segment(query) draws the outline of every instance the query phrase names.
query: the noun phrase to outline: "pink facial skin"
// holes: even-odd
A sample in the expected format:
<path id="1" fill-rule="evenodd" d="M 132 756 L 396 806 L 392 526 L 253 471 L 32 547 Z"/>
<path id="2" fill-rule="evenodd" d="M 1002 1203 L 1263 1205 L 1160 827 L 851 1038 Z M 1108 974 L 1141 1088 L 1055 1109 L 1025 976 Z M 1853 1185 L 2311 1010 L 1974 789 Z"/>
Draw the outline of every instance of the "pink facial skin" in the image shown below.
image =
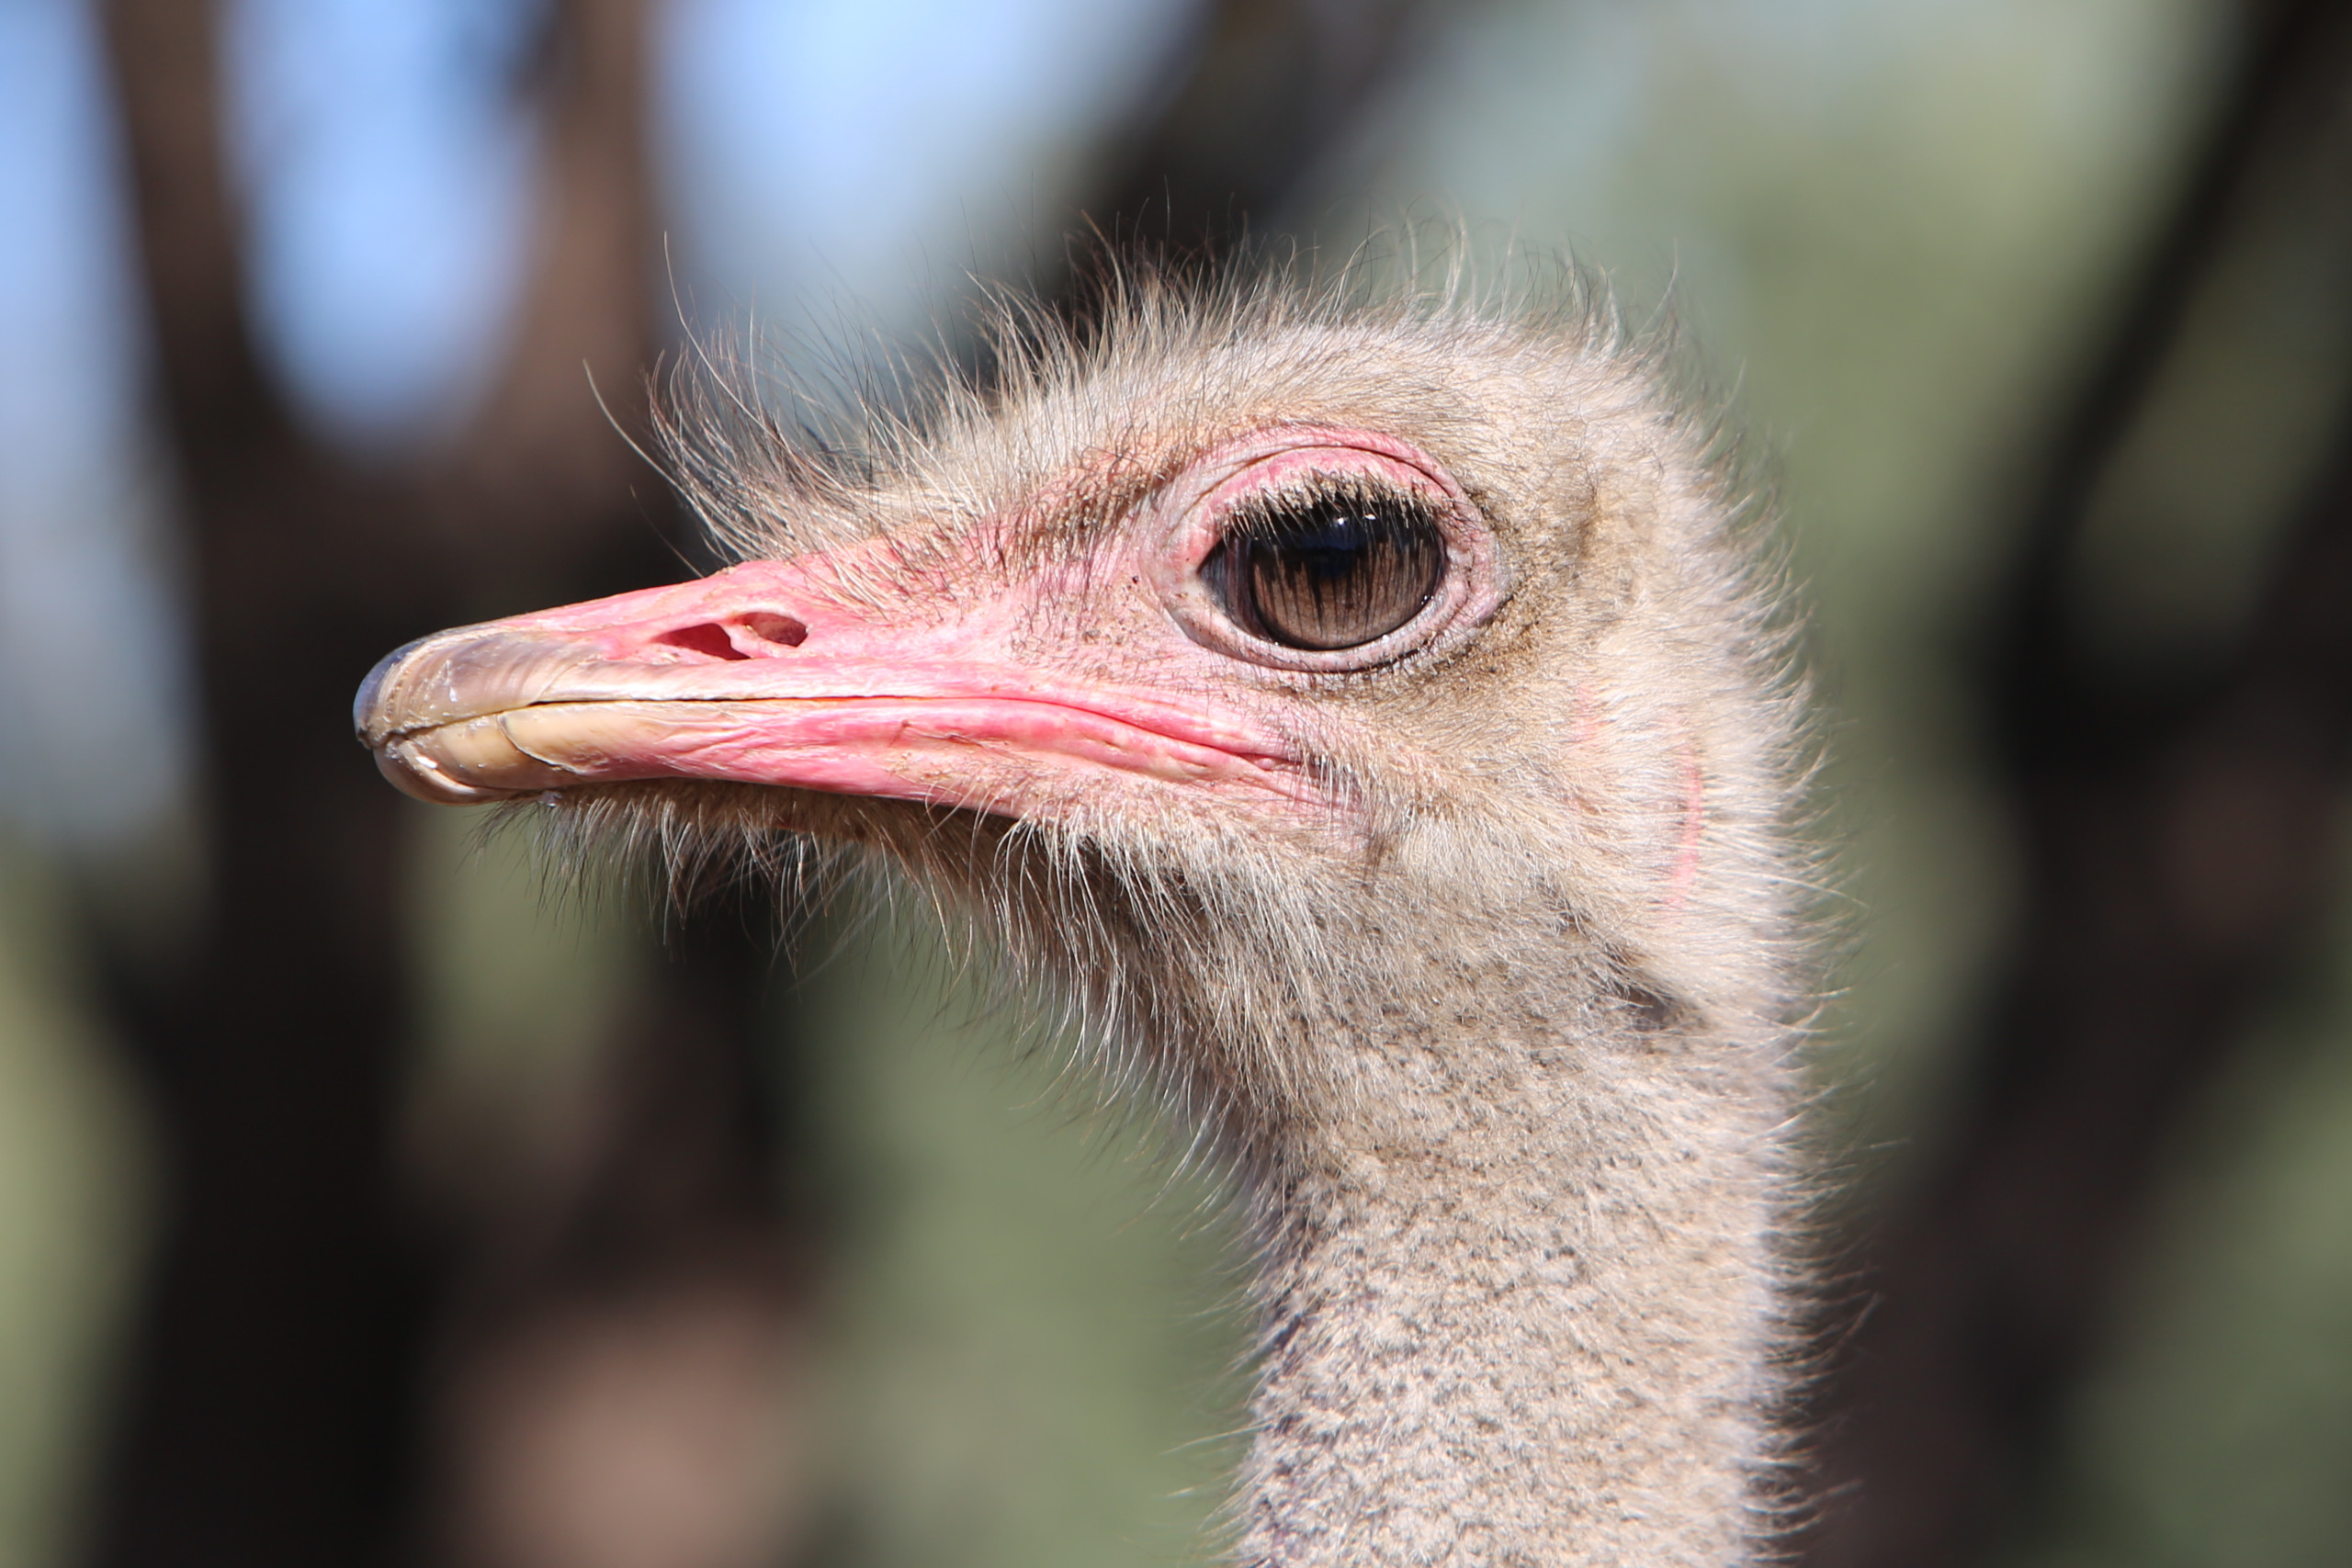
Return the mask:
<path id="1" fill-rule="evenodd" d="M 834 552 L 743 564 L 695 582 L 634 592 L 440 634 L 389 657 L 362 686 L 354 717 L 386 775 L 409 794 L 447 804 L 489 801 L 594 782 L 664 778 L 722 780 L 915 801 L 1018 816 L 1064 810 L 1106 786 L 1211 795 L 1292 818 L 1318 803 L 1288 686 L 1305 674 L 1374 667 L 1430 645 L 1498 600 L 1490 537 L 1456 486 L 1414 448 L 1367 432 L 1281 429 L 1230 442 L 1198 459 L 1127 526 L 1104 534 L 1085 558 L 1004 574 L 1003 524 L 978 525 L 944 566 L 927 552 L 922 571 L 910 572 L 888 537 Z M 1225 515 L 1242 496 L 1310 473 L 1365 476 L 1425 491 L 1441 502 L 1451 561 L 1443 588 L 1409 625 L 1362 649 L 1310 653 L 1272 646 L 1232 625 L 1198 580 Z"/>

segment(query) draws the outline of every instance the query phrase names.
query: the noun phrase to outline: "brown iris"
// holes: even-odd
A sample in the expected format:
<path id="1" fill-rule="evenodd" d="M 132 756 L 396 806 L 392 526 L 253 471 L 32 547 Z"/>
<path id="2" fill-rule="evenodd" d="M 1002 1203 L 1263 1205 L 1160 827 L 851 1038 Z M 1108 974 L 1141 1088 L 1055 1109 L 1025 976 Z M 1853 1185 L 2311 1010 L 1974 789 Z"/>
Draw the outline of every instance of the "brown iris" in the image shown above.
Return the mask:
<path id="1" fill-rule="evenodd" d="M 1429 504 L 1420 497 L 1379 487 L 1354 487 L 1257 499 L 1236 509 L 1203 573 L 1233 620 L 1253 634 L 1292 649 L 1323 651 L 1349 649 L 1377 640 L 1411 621 L 1436 593 L 1446 562 L 1445 540 Z"/>

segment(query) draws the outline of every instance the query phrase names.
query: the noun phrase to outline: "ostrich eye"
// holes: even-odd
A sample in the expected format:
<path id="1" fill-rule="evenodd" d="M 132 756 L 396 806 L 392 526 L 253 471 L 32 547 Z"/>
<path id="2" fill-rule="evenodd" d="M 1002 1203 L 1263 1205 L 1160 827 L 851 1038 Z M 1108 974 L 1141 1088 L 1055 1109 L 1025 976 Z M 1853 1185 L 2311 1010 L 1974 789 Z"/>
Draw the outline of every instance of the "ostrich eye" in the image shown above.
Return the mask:
<path id="1" fill-rule="evenodd" d="M 1343 649 L 1374 641 L 1411 621 L 1437 592 L 1447 558 L 1444 537 L 1428 504 L 1416 496 L 1366 488 L 1296 497 L 1271 496 L 1236 509 L 1222 541 L 1203 568 L 1209 585 L 1237 624 L 1255 634 L 1289 648 L 1318 651 Z"/>

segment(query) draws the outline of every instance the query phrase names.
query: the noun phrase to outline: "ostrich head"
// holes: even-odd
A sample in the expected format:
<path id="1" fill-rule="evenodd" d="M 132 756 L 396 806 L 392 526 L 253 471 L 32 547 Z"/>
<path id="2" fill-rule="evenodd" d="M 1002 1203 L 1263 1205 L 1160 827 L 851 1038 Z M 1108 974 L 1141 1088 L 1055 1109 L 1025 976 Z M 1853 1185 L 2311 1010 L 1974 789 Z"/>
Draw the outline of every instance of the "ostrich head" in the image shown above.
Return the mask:
<path id="1" fill-rule="evenodd" d="M 1007 334 L 1003 374 L 985 390 L 960 384 L 826 452 L 799 449 L 750 406 L 706 392 L 671 432 L 687 491 L 742 559 L 707 579 L 439 634 L 388 657 L 359 694 L 359 732 L 394 784 L 434 802 L 542 799 L 591 831 L 655 827 L 671 841 L 824 842 L 909 874 L 1080 1001 L 1120 1081 L 1152 1084 L 1235 1160 L 1258 1223 L 1266 1345 L 1238 1542 L 1244 1562 L 1729 1562 L 1754 1539 L 1755 1467 L 1768 1458 L 1789 1021 L 1803 988 L 1794 697 L 1774 596 L 1714 457 L 1710 430 L 1593 311 L 1491 315 L 1442 301 L 1353 302 L 1273 288 L 1195 299 L 1138 285 L 1088 343 L 1044 329 Z"/>

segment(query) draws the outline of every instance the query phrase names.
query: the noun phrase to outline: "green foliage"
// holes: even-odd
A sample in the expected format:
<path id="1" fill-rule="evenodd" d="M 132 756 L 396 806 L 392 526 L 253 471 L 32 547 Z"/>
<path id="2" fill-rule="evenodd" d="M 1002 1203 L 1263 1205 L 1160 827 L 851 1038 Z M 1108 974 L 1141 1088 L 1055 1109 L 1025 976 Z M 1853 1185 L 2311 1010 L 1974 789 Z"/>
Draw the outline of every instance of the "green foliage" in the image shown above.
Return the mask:
<path id="1" fill-rule="evenodd" d="M 1177 1562 L 1204 1556 L 1204 1526 L 1235 1457 L 1245 1330 L 1230 1232 L 1205 1179 L 1169 1179 L 1158 1134 L 1097 1112 L 1083 1076 L 1057 1075 L 1052 1052 L 1022 1048 L 1018 1021 L 980 1011 L 969 986 L 952 980 L 935 935 L 910 921 L 905 929 L 870 931 L 809 982 L 805 1028 L 822 1046 L 811 1086 L 824 1110 L 819 1157 L 835 1185 L 839 1253 L 822 1331 L 820 1492 L 830 1515 L 819 1560 L 876 1568 L 1081 1568 Z"/>
<path id="2" fill-rule="evenodd" d="M 63 1560 L 78 1520 L 82 1472 L 97 1438 L 108 1352 L 118 1344 L 128 1284 L 145 1241 L 143 1163 L 129 1094 L 92 1030 L 63 953 L 56 888 L 12 845 L 0 840 L 0 1568 L 32 1568 Z"/>

